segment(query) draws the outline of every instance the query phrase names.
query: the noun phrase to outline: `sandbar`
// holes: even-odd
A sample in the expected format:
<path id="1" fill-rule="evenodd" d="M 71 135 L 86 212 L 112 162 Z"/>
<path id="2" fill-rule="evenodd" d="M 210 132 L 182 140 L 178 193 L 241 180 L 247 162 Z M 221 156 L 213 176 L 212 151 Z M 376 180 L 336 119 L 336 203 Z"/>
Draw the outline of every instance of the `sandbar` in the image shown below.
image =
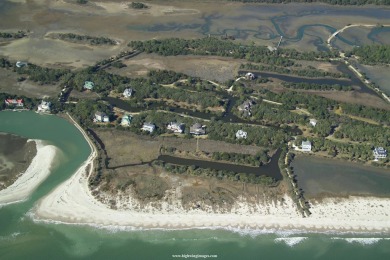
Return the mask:
<path id="1" fill-rule="evenodd" d="M 31 163 L 27 169 L 13 184 L 6 188 L 0 191 L 0 207 L 9 204 L 25 201 L 33 192 L 50 174 L 52 165 L 58 152 L 58 150 L 55 146 L 46 144 L 40 140 L 34 140 L 36 144 L 37 152 Z"/>

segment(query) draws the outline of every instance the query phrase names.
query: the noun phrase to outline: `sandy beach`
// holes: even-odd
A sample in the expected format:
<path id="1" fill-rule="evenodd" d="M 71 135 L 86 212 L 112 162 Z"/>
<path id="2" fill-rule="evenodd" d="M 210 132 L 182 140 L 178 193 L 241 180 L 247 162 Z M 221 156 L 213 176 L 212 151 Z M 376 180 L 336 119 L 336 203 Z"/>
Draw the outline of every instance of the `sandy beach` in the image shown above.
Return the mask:
<path id="1" fill-rule="evenodd" d="M 173 229 L 196 228 L 219 228 L 264 229 L 285 231 L 286 230 L 294 230 L 320 232 L 361 232 L 365 233 L 378 232 L 390 233 L 390 199 L 386 198 L 364 197 L 336 198 L 328 198 L 319 203 L 312 201 L 311 216 L 304 219 L 297 211 L 296 207 L 291 198 L 285 194 L 284 202 L 268 202 L 260 201 L 255 204 L 248 204 L 243 200 L 237 201 L 230 212 L 212 212 L 206 209 L 196 209 L 188 211 L 183 209 L 179 200 L 174 199 L 180 197 L 180 186 L 176 191 L 166 195 L 163 202 L 150 204 L 142 208 L 135 198 L 129 195 L 117 198 L 119 207 L 115 210 L 94 198 L 88 186 L 88 177 L 93 168 L 93 161 L 96 155 L 96 151 L 90 140 L 86 138 L 91 146 L 92 152 L 87 160 L 70 179 L 60 185 L 49 194 L 39 201 L 31 212 L 31 216 L 37 221 L 89 225 L 105 227 L 136 228 L 162 228 Z"/>
<path id="2" fill-rule="evenodd" d="M 49 176 L 51 167 L 57 153 L 58 152 L 56 146 L 44 144 L 42 140 L 32 140 L 36 142 L 37 153 L 36 155 L 27 169 L 13 184 L 5 189 L 0 191 L 0 207 L 4 205 L 25 201 L 42 182 Z"/>

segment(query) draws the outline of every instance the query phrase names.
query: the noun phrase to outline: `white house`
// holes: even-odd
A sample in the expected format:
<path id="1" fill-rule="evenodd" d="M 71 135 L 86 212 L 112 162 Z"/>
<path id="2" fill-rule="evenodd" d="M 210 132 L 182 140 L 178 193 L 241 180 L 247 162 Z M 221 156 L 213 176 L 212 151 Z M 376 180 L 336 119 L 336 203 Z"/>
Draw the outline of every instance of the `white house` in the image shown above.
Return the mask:
<path id="1" fill-rule="evenodd" d="M 312 147 L 311 142 L 309 141 L 302 141 L 302 151 L 305 152 L 310 152 Z"/>
<path id="2" fill-rule="evenodd" d="M 310 119 L 309 123 L 314 127 L 316 126 L 317 122 L 317 120 L 315 119 Z"/>
<path id="3" fill-rule="evenodd" d="M 247 74 L 246 72 L 245 78 L 248 80 L 254 80 L 255 79 L 255 75 L 253 73 L 249 72 Z"/>
<path id="4" fill-rule="evenodd" d="M 17 61 L 16 63 L 16 67 L 20 68 L 28 65 L 28 63 L 23 61 Z"/>
<path id="5" fill-rule="evenodd" d="M 132 118 L 130 115 L 124 115 L 121 120 L 121 126 L 128 127 L 126 126 L 130 126 Z"/>
<path id="6" fill-rule="evenodd" d="M 99 111 L 95 113 L 95 116 L 94 121 L 97 122 L 106 122 L 104 123 L 110 122 L 109 117 L 103 112 L 102 112 Z"/>
<path id="7" fill-rule="evenodd" d="M 246 132 L 242 130 L 238 130 L 236 133 L 236 138 L 239 139 L 243 138 L 246 139 L 247 137 L 247 132 Z"/>
<path id="8" fill-rule="evenodd" d="M 387 157 L 387 151 L 382 147 L 375 147 L 373 151 L 373 153 L 375 160 L 382 159 Z"/>
<path id="9" fill-rule="evenodd" d="M 175 122 L 170 122 L 167 127 L 167 129 L 173 131 L 175 133 L 183 133 L 184 131 L 184 124 Z"/>
<path id="10" fill-rule="evenodd" d="M 123 93 L 123 95 L 126 99 L 127 98 L 131 97 L 133 93 L 133 89 L 130 88 L 126 88 Z"/>
<path id="11" fill-rule="evenodd" d="M 37 112 L 41 112 L 45 113 L 46 112 L 50 112 L 51 108 L 50 109 L 51 105 L 51 102 L 46 101 L 42 100 L 41 102 L 42 103 L 38 105 L 38 109 Z"/>
<path id="12" fill-rule="evenodd" d="M 276 51 L 278 49 L 276 47 L 272 46 L 267 46 L 268 50 L 272 52 Z"/>
<path id="13" fill-rule="evenodd" d="M 151 133 L 155 130 L 155 127 L 156 129 L 155 125 L 149 122 L 150 123 L 144 123 L 141 129 L 144 131 L 147 131 Z"/>

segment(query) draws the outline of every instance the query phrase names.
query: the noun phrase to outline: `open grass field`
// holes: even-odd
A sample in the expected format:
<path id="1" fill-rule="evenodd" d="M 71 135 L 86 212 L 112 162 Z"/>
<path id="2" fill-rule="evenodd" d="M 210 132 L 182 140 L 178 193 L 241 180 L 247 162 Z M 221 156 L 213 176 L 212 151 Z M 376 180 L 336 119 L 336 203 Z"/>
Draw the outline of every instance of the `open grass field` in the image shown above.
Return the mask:
<path id="1" fill-rule="evenodd" d="M 148 164 L 138 165 L 131 164 L 140 164 L 154 160 L 158 157 L 160 148 L 163 145 L 177 148 L 179 150 L 192 152 L 196 152 L 196 141 L 192 139 L 184 139 L 164 137 L 159 137 L 153 138 L 149 136 L 142 136 L 123 131 L 105 129 L 95 131 L 104 144 L 109 158 L 109 167 L 114 169 L 107 169 L 103 171 L 106 176 L 101 187 L 103 191 L 118 192 L 130 192 L 128 187 L 131 187 L 137 198 L 143 202 L 147 202 L 157 200 L 163 197 L 166 192 L 172 192 L 180 186 L 181 192 L 180 198 L 186 208 L 192 208 L 197 202 L 201 202 L 211 207 L 228 207 L 241 195 L 246 196 L 249 200 L 259 196 L 272 199 L 280 199 L 283 195 L 286 189 L 284 181 L 278 187 L 268 188 L 260 185 L 248 184 L 243 185 L 242 183 L 230 181 L 223 181 L 211 178 L 177 175 L 167 172 L 159 167 L 152 166 Z M 260 147 L 230 144 L 218 141 L 206 140 L 200 140 L 199 150 L 206 152 L 221 151 L 256 154 Z"/>
<path id="2" fill-rule="evenodd" d="M 221 82 L 225 82 L 231 79 L 235 79 L 242 60 L 238 60 L 230 58 L 211 56 L 194 56 L 190 55 L 186 56 L 170 56 L 166 57 L 153 54 L 141 54 L 131 59 L 126 60 L 122 62 L 128 66 L 120 69 L 112 68 L 109 69 L 110 72 L 117 73 L 121 75 L 132 77 L 144 76 L 151 70 L 171 70 L 189 75 L 195 77 L 199 77 L 203 79 Z"/>
<path id="3" fill-rule="evenodd" d="M 173 147 L 181 151 L 196 152 L 197 148 L 197 141 L 194 139 L 190 139 L 167 137 L 162 136 L 158 137 L 151 137 L 147 135 L 137 135 L 130 132 L 111 129 L 99 129 L 95 131 L 105 145 L 106 150 L 109 158 L 109 167 L 116 167 L 128 164 L 138 164 L 155 160 L 159 156 L 161 147 Z M 256 146 L 252 146 L 226 143 L 226 142 L 203 139 L 199 140 L 199 150 L 207 153 L 218 152 L 222 152 L 250 154 L 254 155 L 263 149 Z"/>
<path id="4" fill-rule="evenodd" d="M 52 85 L 40 85 L 27 79 L 27 80 L 20 82 L 16 80 L 21 76 L 11 70 L 0 68 L 0 79 L 1 77 L 0 86 L 0 92 L 8 93 L 15 95 L 24 95 L 30 97 L 40 98 L 47 97 L 56 97 L 60 90 L 58 86 Z"/>

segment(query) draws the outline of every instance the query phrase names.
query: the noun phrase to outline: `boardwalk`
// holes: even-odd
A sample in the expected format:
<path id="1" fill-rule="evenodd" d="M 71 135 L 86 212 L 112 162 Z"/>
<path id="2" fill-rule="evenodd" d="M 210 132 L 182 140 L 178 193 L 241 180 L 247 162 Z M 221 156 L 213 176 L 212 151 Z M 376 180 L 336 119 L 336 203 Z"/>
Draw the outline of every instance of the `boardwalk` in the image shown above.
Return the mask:
<path id="1" fill-rule="evenodd" d="M 333 39 L 335 37 L 340 33 L 349 28 L 354 27 L 375 27 L 378 25 L 376 24 L 374 25 L 370 24 L 352 24 L 348 25 L 338 30 L 329 37 L 327 41 L 328 45 L 330 44 L 330 43 Z M 382 25 L 385 26 L 390 26 L 390 25 Z"/>

